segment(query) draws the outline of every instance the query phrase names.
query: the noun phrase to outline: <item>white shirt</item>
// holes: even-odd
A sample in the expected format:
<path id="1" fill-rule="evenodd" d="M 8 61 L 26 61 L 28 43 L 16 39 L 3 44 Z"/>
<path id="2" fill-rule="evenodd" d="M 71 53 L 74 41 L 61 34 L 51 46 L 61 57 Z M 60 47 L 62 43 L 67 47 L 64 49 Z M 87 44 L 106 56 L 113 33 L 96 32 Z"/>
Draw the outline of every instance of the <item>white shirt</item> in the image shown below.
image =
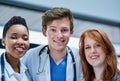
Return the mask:
<path id="1" fill-rule="evenodd" d="M 5 72 L 5 81 L 31 81 L 31 79 L 28 73 L 26 66 L 22 63 L 20 61 L 20 73 L 16 73 L 12 68 L 8 62 L 6 61 L 5 54 L 4 55 L 4 56 L 5 70 L 4 68 Z M 0 74 L 1 72 L 1 60 L 0 62 Z M 1 74 L 0 76 L 0 81 L 1 81 Z"/>

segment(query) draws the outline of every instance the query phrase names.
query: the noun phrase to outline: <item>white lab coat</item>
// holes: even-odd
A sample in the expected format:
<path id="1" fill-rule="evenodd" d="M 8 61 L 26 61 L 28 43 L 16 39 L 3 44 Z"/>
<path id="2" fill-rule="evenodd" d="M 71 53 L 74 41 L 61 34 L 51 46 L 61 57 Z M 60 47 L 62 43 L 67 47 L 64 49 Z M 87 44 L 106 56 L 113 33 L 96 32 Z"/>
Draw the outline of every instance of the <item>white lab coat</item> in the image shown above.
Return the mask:
<path id="1" fill-rule="evenodd" d="M 42 51 L 40 55 L 39 54 L 40 50 L 45 46 L 41 45 L 40 46 L 30 49 L 25 55 L 22 59 L 23 63 L 25 63 L 25 64 L 29 70 L 31 76 L 33 80 L 34 81 L 51 81 L 50 72 L 50 61 L 48 52 L 48 48 L 47 47 L 43 50 Z M 66 81 L 73 81 L 74 73 L 72 58 L 69 52 L 69 49 L 68 52 L 67 62 L 66 77 Z M 76 79 L 77 77 L 77 81 L 82 81 L 81 67 L 79 55 L 78 49 L 72 48 L 71 48 L 75 59 L 76 65 L 76 69 L 77 75 Z"/>
<path id="2" fill-rule="evenodd" d="M 21 62 L 20 63 L 20 73 L 16 73 L 11 66 L 7 61 L 5 57 L 5 53 L 4 56 L 4 63 L 5 63 L 4 67 L 5 65 L 4 70 L 5 76 L 4 74 L 5 78 L 5 81 L 31 81 L 31 77 L 29 76 L 28 71 L 25 65 Z M 0 57 L 0 81 L 1 81 L 2 74 L 1 76 L 2 73 L 1 70 L 1 64 L 2 66 L 1 59 L 1 55 Z"/>

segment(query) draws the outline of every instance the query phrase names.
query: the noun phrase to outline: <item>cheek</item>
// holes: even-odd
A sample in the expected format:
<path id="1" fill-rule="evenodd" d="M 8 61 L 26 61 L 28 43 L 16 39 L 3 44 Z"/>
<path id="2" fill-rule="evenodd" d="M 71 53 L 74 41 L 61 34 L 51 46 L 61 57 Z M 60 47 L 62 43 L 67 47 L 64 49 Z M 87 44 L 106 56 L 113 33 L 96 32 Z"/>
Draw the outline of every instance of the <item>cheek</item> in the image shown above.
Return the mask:
<path id="1" fill-rule="evenodd" d="M 99 49 L 98 50 L 98 51 L 101 55 L 105 57 L 106 56 L 105 51 L 101 48 Z"/>
<path id="2" fill-rule="evenodd" d="M 69 37 L 73 34 L 70 33 L 66 33 L 65 35 L 64 33 L 64 36 Z"/>
<path id="3" fill-rule="evenodd" d="M 6 41 L 5 44 L 5 48 L 7 52 L 8 50 L 8 52 L 12 50 L 14 46 L 14 43 L 10 41 Z"/>
<path id="4" fill-rule="evenodd" d="M 88 55 L 85 55 L 85 58 L 88 63 L 90 62 L 90 57 L 89 59 Z"/>
<path id="5" fill-rule="evenodd" d="M 90 56 L 90 52 L 88 50 L 86 51 L 85 52 L 85 57 L 88 62 Z"/>
<path id="6" fill-rule="evenodd" d="M 106 55 L 104 51 L 100 51 L 102 52 L 100 53 L 102 58 L 105 59 Z"/>
<path id="7" fill-rule="evenodd" d="M 89 55 L 86 51 L 85 54 L 85 58 L 88 59 Z"/>
<path id="8" fill-rule="evenodd" d="M 55 38 L 55 36 L 53 35 L 48 34 L 47 37 L 49 41 Z"/>
<path id="9" fill-rule="evenodd" d="M 90 50 L 85 50 L 84 48 L 85 52 L 84 50 L 85 56 L 88 56 L 90 52 Z"/>
<path id="10" fill-rule="evenodd" d="M 46 36 L 49 38 L 51 38 L 55 37 L 55 34 L 49 33 L 51 32 L 46 32 Z"/>
<path id="11" fill-rule="evenodd" d="M 5 42 L 5 44 L 7 47 L 12 46 L 15 42 L 15 41 L 7 39 Z"/>
<path id="12" fill-rule="evenodd" d="M 26 44 L 25 45 L 27 49 L 28 49 L 30 45 L 29 41 L 24 43 Z"/>
<path id="13" fill-rule="evenodd" d="M 69 34 L 64 34 L 64 36 L 63 34 L 64 38 L 69 39 L 71 35 Z"/>

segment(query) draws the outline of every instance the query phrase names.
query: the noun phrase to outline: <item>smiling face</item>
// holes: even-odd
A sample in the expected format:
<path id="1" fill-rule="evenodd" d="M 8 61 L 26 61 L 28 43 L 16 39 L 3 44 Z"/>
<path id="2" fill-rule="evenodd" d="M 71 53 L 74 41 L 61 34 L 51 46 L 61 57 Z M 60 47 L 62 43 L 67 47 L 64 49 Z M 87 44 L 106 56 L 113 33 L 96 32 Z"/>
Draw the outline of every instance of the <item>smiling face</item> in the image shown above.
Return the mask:
<path id="1" fill-rule="evenodd" d="M 17 25 L 12 25 L 7 32 L 5 38 L 2 39 L 2 44 L 5 46 L 7 55 L 13 57 L 13 58 L 17 58 L 17 59 L 23 56 L 29 47 L 29 34 L 27 29 L 25 29 L 27 28 L 22 25 L 19 25 L 15 24 Z"/>
<path id="2" fill-rule="evenodd" d="M 49 46 L 52 50 L 60 50 L 58 51 L 63 50 L 65 49 L 71 35 L 72 35 L 73 31 L 70 31 L 70 22 L 68 18 L 63 18 L 54 20 L 53 21 L 48 23 L 47 26 L 47 30 L 43 29 L 43 34 L 48 38 L 48 42 Z"/>
<path id="3" fill-rule="evenodd" d="M 105 60 L 106 55 L 102 48 L 102 45 L 94 40 L 87 36 L 86 35 L 84 42 L 84 44 L 85 48 L 84 46 L 86 60 L 87 60 L 89 64 L 93 66 L 93 67 L 104 66 Z"/>

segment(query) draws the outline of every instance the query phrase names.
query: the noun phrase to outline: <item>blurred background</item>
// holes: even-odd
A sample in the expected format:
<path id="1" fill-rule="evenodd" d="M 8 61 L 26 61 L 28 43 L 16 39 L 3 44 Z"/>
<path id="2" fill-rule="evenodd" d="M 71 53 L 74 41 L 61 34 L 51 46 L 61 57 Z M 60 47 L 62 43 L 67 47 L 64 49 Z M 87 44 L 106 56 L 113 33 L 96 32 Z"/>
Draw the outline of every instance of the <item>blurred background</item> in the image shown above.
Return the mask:
<path id="1" fill-rule="evenodd" d="M 54 7 L 64 7 L 69 8 L 72 12 L 74 16 L 74 33 L 70 39 L 68 46 L 78 47 L 79 38 L 82 32 L 88 29 L 94 28 L 103 30 L 104 31 L 107 33 L 115 48 L 118 61 L 118 68 L 120 68 L 120 4 L 120 0 L 75 0 L 77 1 L 69 0 L 30 0 L 0 0 L 0 41 L 1 43 L 2 33 L 3 27 L 6 22 L 13 16 L 21 16 L 25 18 L 27 22 L 30 32 L 30 48 L 34 47 L 40 44 L 47 44 L 47 39 L 42 35 L 41 30 L 42 26 L 41 25 L 41 17 L 42 15 L 45 11 Z M 0 42 L 0 54 L 5 51 L 3 46 L 2 46 Z"/>

